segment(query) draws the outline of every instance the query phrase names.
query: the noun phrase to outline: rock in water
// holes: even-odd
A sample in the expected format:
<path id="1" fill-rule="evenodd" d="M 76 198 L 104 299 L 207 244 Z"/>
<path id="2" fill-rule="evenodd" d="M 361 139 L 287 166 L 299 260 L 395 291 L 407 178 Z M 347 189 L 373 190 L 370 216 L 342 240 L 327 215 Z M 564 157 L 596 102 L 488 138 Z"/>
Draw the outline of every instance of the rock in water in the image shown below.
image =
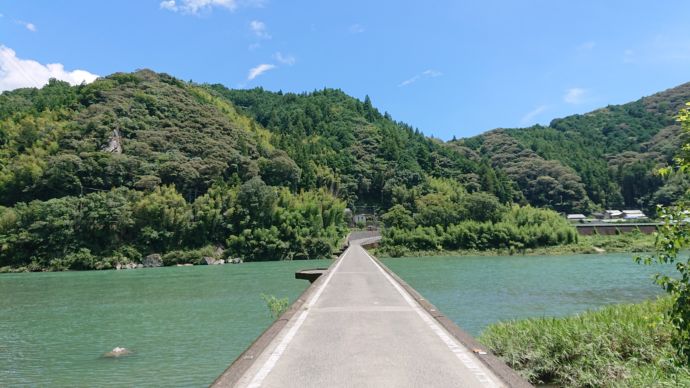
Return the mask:
<path id="1" fill-rule="evenodd" d="M 146 256 L 142 261 L 143 267 L 160 267 L 163 265 L 162 256 L 159 254 L 153 254 Z"/>
<path id="2" fill-rule="evenodd" d="M 121 347 L 115 347 L 113 350 L 104 354 L 103 357 L 108 358 L 115 358 L 128 355 L 130 355 L 133 353 L 129 349 Z"/>
<path id="3" fill-rule="evenodd" d="M 207 256 L 203 258 L 205 264 L 210 265 L 220 265 L 225 264 L 225 260 L 223 259 L 215 259 L 217 258 Z"/>

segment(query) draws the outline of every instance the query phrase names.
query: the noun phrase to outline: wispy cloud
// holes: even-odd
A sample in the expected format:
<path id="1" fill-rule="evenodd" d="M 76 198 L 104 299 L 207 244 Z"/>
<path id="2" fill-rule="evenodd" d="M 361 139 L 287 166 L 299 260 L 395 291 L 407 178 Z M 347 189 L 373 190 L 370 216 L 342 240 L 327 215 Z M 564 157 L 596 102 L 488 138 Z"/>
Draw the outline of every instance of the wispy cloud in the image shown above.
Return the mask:
<path id="1" fill-rule="evenodd" d="M 197 15 L 203 12 L 211 11 L 214 7 L 223 8 L 232 11 L 241 6 L 248 6 L 261 7 L 265 4 L 265 0 L 178 0 L 164 0 L 159 3 L 159 8 L 174 12 L 179 12 L 185 14 Z"/>
<path id="2" fill-rule="evenodd" d="M 579 104 L 583 103 L 587 93 L 586 89 L 578 88 L 569 88 L 563 97 L 564 101 L 569 104 Z"/>
<path id="3" fill-rule="evenodd" d="M 250 81 L 254 79 L 264 73 L 277 67 L 273 64 L 261 64 L 251 69 L 250 68 L 248 75 L 247 80 Z"/>
<path id="4" fill-rule="evenodd" d="M 252 20 L 249 24 L 250 29 L 255 36 L 261 39 L 271 39 L 271 35 L 268 33 L 266 24 L 263 22 L 256 20 Z"/>
<path id="5" fill-rule="evenodd" d="M 32 32 L 36 32 L 37 30 L 36 26 L 32 23 L 21 20 L 15 20 L 16 23 L 21 25 L 25 27 L 28 30 Z"/>
<path id="6" fill-rule="evenodd" d="M 27 59 L 22 59 L 17 57 L 15 51 L 3 45 L 0 45 L 0 92 L 25 87 L 40 87 L 48 83 L 50 78 L 54 78 L 68 82 L 73 85 L 85 82 L 89 83 L 95 80 L 98 76 L 87 71 L 81 70 L 66 71 L 63 65 L 58 63 L 44 65 L 36 61 Z"/>
<path id="7" fill-rule="evenodd" d="M 525 114 L 521 119 L 521 125 L 527 125 L 534 124 L 534 119 L 544 112 L 549 108 L 548 105 L 540 105 L 531 111 Z"/>
<path id="8" fill-rule="evenodd" d="M 359 24 L 354 24 L 350 26 L 348 30 L 350 34 L 358 34 L 362 33 L 366 31 L 365 27 Z"/>
<path id="9" fill-rule="evenodd" d="M 276 52 L 274 55 L 274 59 L 280 63 L 286 65 L 291 66 L 295 64 L 296 60 L 296 58 L 292 55 L 287 54 L 283 54 L 280 52 Z"/>
<path id="10" fill-rule="evenodd" d="M 400 87 L 404 87 L 416 82 L 421 79 L 428 78 L 433 78 L 438 77 L 444 75 L 440 71 L 432 69 L 427 69 L 421 73 L 417 74 L 412 77 L 401 82 L 398 86 Z"/>

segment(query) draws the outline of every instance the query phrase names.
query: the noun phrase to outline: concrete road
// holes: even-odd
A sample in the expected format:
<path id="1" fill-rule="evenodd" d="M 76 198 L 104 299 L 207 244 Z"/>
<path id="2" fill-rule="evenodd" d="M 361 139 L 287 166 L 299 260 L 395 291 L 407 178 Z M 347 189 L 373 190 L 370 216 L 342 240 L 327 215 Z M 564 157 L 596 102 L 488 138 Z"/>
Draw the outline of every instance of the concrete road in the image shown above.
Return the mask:
<path id="1" fill-rule="evenodd" d="M 244 387 L 498 387 L 503 386 L 499 379 L 440 325 L 389 275 L 356 242 L 341 257 L 300 310 L 274 339 L 241 378 L 237 386 Z"/>

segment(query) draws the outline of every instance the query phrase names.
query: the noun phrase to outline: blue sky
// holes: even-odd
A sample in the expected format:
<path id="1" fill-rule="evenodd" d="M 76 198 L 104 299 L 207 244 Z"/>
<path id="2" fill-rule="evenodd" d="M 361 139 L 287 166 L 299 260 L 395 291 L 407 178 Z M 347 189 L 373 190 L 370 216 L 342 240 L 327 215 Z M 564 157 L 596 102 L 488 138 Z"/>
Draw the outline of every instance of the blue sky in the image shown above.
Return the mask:
<path id="1" fill-rule="evenodd" d="M 169 73 L 181 79 L 225 84 L 230 87 L 252 87 L 299 92 L 329 87 L 340 88 L 361 100 L 368 94 L 376 107 L 432 136 L 444 139 L 469 136 L 498 127 L 520 127 L 538 123 L 547 124 L 551 119 L 628 101 L 690 81 L 690 1 L 494 1 L 388 1 L 168 0 L 70 1 L 0 0 L 0 90 L 40 84 L 50 75 L 73 82 L 115 72 L 146 68 Z"/>

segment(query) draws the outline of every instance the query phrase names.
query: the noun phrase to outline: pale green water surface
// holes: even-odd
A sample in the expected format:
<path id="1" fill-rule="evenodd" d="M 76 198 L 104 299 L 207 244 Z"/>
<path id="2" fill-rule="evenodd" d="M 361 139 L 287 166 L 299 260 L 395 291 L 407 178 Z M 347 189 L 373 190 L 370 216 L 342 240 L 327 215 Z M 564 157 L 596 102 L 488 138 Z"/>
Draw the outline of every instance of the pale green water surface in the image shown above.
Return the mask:
<path id="1" fill-rule="evenodd" d="M 260 293 L 295 299 L 308 285 L 307 281 L 294 280 L 294 271 L 328 265 L 328 261 L 255 263 L 237 265 L 182 267 L 121 271 L 13 274 L 0 274 L 0 386 L 208 386 L 271 322 Z M 512 318 L 565 315 L 612 303 L 637 301 L 658 295 L 661 291 L 650 281 L 650 275 L 659 268 L 634 265 L 629 254 L 602 255 L 503 257 L 438 257 L 386 259 L 385 263 L 466 330 L 476 336 L 489 323 Z M 131 348 L 134 356 L 104 360 L 101 355 L 117 346 Z"/>
<path id="2" fill-rule="evenodd" d="M 97 271 L 50 273 L 0 274 L 0 386 L 68 386 L 91 387 L 114 386 L 181 386 L 200 387 L 209 385 L 271 322 L 265 302 L 260 298 L 262 293 L 295 299 L 309 285 L 307 281 L 294 279 L 295 270 L 329 265 L 328 261 L 248 263 L 240 265 L 177 267 L 120 271 Z M 135 355 L 114 359 L 105 359 L 100 356 L 118 346 L 133 349 Z"/>
<path id="3" fill-rule="evenodd" d="M 441 310 L 448 317 L 472 335 L 477 337 L 488 324 L 503 320 L 532 317 L 554 317 L 572 314 L 614 303 L 633 302 L 654 298 L 664 292 L 650 277 L 664 267 L 638 265 L 632 261 L 633 254 L 616 254 L 592 255 L 481 257 L 432 257 L 384 259 L 384 263 Z"/>

